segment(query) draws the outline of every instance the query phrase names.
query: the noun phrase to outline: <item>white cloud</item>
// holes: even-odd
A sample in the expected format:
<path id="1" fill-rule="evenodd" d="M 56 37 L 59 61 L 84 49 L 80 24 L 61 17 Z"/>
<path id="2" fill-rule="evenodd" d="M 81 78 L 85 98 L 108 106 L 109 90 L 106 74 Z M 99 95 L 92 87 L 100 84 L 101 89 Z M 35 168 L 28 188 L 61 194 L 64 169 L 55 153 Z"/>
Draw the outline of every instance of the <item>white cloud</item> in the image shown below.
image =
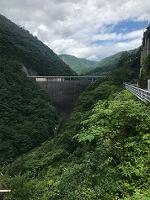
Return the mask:
<path id="1" fill-rule="evenodd" d="M 41 31 L 47 32 L 48 30 L 47 26 L 46 26 L 43 24 L 42 24 L 38 26 L 38 29 L 43 30 Z"/>
<path id="2" fill-rule="evenodd" d="M 141 43 L 141 41 L 143 30 L 139 29 L 128 33 L 119 33 L 113 32 L 112 27 L 123 21 L 142 21 L 145 19 L 150 19 L 150 5 L 149 0 L 100 0 L 36 0 L 28 0 L 24 1 L 16 0 L 0 0 L 0 12 L 18 24 L 24 26 L 51 48 L 57 53 L 64 53 L 92 59 L 99 59 L 120 51 L 138 47 Z M 97 42 L 99 41 L 103 41 L 103 43 Z"/>
<path id="3" fill-rule="evenodd" d="M 118 34 L 115 32 L 110 33 L 98 34 L 93 35 L 92 39 L 90 39 L 94 42 L 95 41 L 102 40 L 100 41 L 113 40 L 117 41 L 120 40 L 126 40 L 138 38 L 142 38 L 143 33 L 143 29 L 139 29 L 141 30 L 132 31 L 127 33 L 122 33 Z"/>

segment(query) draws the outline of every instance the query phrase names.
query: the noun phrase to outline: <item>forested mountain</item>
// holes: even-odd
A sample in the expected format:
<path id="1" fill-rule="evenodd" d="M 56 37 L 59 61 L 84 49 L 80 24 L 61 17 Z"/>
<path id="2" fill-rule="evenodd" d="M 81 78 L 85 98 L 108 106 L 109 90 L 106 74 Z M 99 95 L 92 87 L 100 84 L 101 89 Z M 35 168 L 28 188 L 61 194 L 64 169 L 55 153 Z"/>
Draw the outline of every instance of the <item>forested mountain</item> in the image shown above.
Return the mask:
<path id="1" fill-rule="evenodd" d="M 118 68 L 123 64 L 120 63 L 124 63 L 124 61 L 125 57 L 128 57 L 128 63 L 130 59 L 130 64 L 129 64 L 136 77 L 139 72 L 140 64 L 140 52 L 139 48 L 137 49 L 128 51 L 120 52 L 111 56 L 105 58 L 99 61 L 91 61 L 84 59 L 77 58 L 73 56 L 67 55 L 60 55 L 60 58 L 65 62 L 75 71 L 79 74 L 94 75 L 99 75 L 104 73 L 105 74 L 109 73 Z M 132 65 L 131 63 L 132 61 Z"/>
<path id="2" fill-rule="evenodd" d="M 89 73 L 92 74 L 97 75 L 104 72 L 108 72 L 115 68 L 117 65 L 118 61 L 120 58 L 122 54 L 122 52 L 118 53 L 109 57 L 107 57 L 96 63 L 98 64 L 95 65 L 95 69 L 90 71 Z"/>
<path id="3" fill-rule="evenodd" d="M 121 66 L 120 58 L 124 56 L 125 55 L 129 57 L 130 57 L 130 58 L 133 62 L 134 67 L 133 65 L 131 68 L 134 68 L 134 72 L 137 74 L 139 72 L 140 62 L 140 53 L 139 49 L 135 49 L 135 50 L 121 52 L 116 54 L 109 57 L 107 57 L 96 63 L 95 68 L 96 69 L 92 70 L 86 74 L 93 75 L 100 75 L 102 73 L 107 73 L 112 71 L 116 69 Z"/>
<path id="4" fill-rule="evenodd" d="M 95 64 L 97 63 L 96 61 L 92 61 L 82 58 L 78 58 L 74 56 L 70 55 L 59 55 L 59 56 L 65 63 L 69 65 L 72 69 L 73 70 L 78 74 L 84 74 L 94 69 L 95 68 Z"/>
<path id="5" fill-rule="evenodd" d="M 50 104 L 48 100 L 48 96 L 31 81 L 27 78 L 25 73 L 22 71 L 22 67 L 20 63 L 14 59 L 12 60 L 6 56 L 1 56 L 0 61 L 0 163 L 10 161 L 21 154 L 26 152 L 31 149 L 37 146 L 48 138 L 53 136 L 55 127 L 58 122 L 58 117 L 54 108 Z"/>
<path id="6" fill-rule="evenodd" d="M 142 61 L 142 66 L 140 72 L 139 85 L 143 88 L 147 88 L 147 80 L 150 79 L 150 55 L 146 56 Z"/>
<path id="7" fill-rule="evenodd" d="M 64 63 L 54 52 L 35 37 L 34 37 L 26 30 L 18 26 L 6 18 L 4 16 L 0 15 L 0 55 L 7 55 L 10 59 L 14 59 L 18 61 L 21 65 L 26 67 L 30 72 L 36 73 L 40 75 L 70 75 L 74 74 L 73 70 L 70 69 L 69 66 Z"/>
<path id="8" fill-rule="evenodd" d="M 47 200 L 51 199 L 56 200 L 111 200 L 115 199 L 120 200 L 148 200 L 150 195 L 149 184 L 149 164 L 148 156 L 150 152 L 148 146 L 150 139 L 150 122 L 149 124 L 150 111 L 149 106 L 145 105 L 128 92 L 122 89 L 122 87 L 107 79 L 96 83 L 86 90 L 80 97 L 77 103 L 74 111 L 72 115 L 57 137 L 44 143 L 38 148 L 19 158 L 2 170 L 0 181 L 5 187 L 12 189 L 12 193 L 7 195 L 7 200 L 28 200 L 32 199 L 39 200 Z"/>
<path id="9" fill-rule="evenodd" d="M 32 36 L 29 32 L 22 29 L 0 14 L 0 162 L 9 162 L 19 155 L 37 146 L 48 138 L 53 136 L 54 129 L 58 121 L 58 117 L 54 108 L 50 104 L 47 95 L 25 76 L 24 70 L 28 70 L 28 72 L 43 75 L 71 75 L 75 73 L 51 50 L 36 38 Z"/>
<path id="10" fill-rule="evenodd" d="M 121 56 L 119 61 L 122 65 L 115 70 L 110 75 L 90 86 L 79 98 L 77 102 L 73 113 L 61 130 L 58 136 L 46 141 L 40 146 L 25 154 L 20 156 L 9 164 L 1 165 L 0 183 L 3 187 L 12 189 L 11 193 L 6 195 L 6 200 L 50 200 L 111 200 L 115 199 L 120 200 L 149 200 L 150 193 L 149 186 L 149 159 L 150 151 L 149 147 L 150 137 L 150 110 L 149 106 L 143 103 L 131 94 L 122 88 L 122 82 L 127 81 L 131 81 L 135 78 L 137 78 L 132 69 L 132 63 L 130 57 L 126 53 Z M 45 104 L 46 100 L 40 99 L 42 94 L 40 94 L 38 101 L 31 95 L 31 99 L 25 99 L 32 102 L 28 106 L 24 105 L 25 110 L 20 106 L 14 109 L 14 114 L 8 122 L 12 125 L 11 129 L 6 129 L 4 137 L 9 138 L 9 142 L 13 141 L 11 133 L 19 130 L 23 133 L 33 132 L 34 138 L 35 134 L 40 135 L 39 130 L 43 133 L 47 133 L 50 116 L 52 127 L 55 120 L 51 110 L 47 111 Z M 26 122 L 21 127 L 23 116 L 16 118 L 16 113 L 21 109 Z M 3 123 L 7 128 L 7 111 Z M 28 127 L 24 129 L 30 122 L 33 131 Z M 16 76 L 16 70 L 8 78 Z M 22 134 L 18 140 L 22 146 Z M 17 75 L 19 83 L 23 84 Z M 14 93 L 14 86 L 10 86 L 12 90 Z M 9 70 L 5 66 L 5 73 Z M 25 82 L 25 77 L 21 77 Z M 26 95 L 22 91 L 21 95 Z M 19 102 L 23 102 L 20 97 Z M 34 115 L 31 111 L 33 107 Z M 12 145 L 8 143 L 8 148 Z M 17 124 L 21 121 L 21 125 Z M 14 71 L 17 68 L 13 67 Z M 20 92 L 17 87 L 17 92 Z M 37 95 L 37 90 L 35 96 Z"/>
<path id="11" fill-rule="evenodd" d="M 81 95 L 77 101 L 72 115 L 62 127 L 58 135 L 54 135 L 54 131 L 59 121 L 57 113 L 48 100 L 47 94 L 42 90 L 33 82 L 28 79 L 23 71 L 23 66 L 39 74 L 47 74 L 50 69 L 54 69 L 53 74 L 60 67 L 52 68 L 48 65 L 42 69 L 36 64 L 42 62 L 48 63 L 46 56 L 49 57 L 48 53 L 43 55 L 39 48 L 37 54 L 32 54 L 30 50 L 35 46 L 30 47 L 30 36 L 40 45 L 40 41 L 32 37 L 27 31 L 16 29 L 29 36 L 29 43 L 13 35 L 13 31 L 9 30 L 10 35 L 4 34 L 3 29 L 0 35 L 0 103 L 0 188 L 6 188 L 11 189 L 11 192 L 5 195 L 4 200 L 149 200 L 150 194 L 149 183 L 150 185 L 149 165 L 150 145 L 150 109 L 149 104 L 145 104 L 123 88 L 122 83 L 127 81 L 132 82 L 139 77 L 140 60 L 139 51 L 125 52 L 121 53 L 116 64 L 101 73 L 110 71 L 108 76 L 90 85 Z M 65 67 L 65 73 L 73 74 L 73 71 Z M 6 21 L 5 30 L 10 29 L 7 22 L 12 23 L 2 17 Z"/>

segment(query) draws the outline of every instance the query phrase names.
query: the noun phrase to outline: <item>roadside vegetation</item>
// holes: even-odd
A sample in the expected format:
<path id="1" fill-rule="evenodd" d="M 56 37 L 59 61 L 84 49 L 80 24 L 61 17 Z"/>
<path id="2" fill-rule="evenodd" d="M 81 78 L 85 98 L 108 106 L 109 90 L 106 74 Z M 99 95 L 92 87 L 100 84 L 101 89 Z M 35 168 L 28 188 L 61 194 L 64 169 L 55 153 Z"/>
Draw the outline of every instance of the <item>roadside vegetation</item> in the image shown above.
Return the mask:
<path id="1" fill-rule="evenodd" d="M 150 130 L 150 111 L 149 106 L 144 104 L 138 100 L 131 94 L 109 80 L 104 80 L 88 88 L 79 98 L 73 113 L 67 123 L 62 129 L 60 134 L 55 138 L 44 143 L 33 151 L 23 155 L 6 167 L 2 168 L 1 183 L 13 191 L 4 199 L 18 200 L 25 199 L 49 200 L 47 199 L 58 200 L 110 200 L 116 199 L 125 200 L 131 199 L 142 200 L 148 200 L 150 192 L 149 189 L 149 150 L 150 138 L 149 134 Z"/>

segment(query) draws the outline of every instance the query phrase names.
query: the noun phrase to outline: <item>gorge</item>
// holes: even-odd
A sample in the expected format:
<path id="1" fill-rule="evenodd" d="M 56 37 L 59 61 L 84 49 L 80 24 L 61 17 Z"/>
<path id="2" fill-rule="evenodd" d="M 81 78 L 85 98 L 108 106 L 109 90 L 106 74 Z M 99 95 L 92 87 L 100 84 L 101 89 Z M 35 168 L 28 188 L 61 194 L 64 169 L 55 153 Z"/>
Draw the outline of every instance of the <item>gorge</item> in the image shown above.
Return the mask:
<path id="1" fill-rule="evenodd" d="M 84 78 L 79 76 L 50 49 L 27 31 L 19 27 L 3 16 L 0 15 L 0 189 L 8 189 L 12 191 L 2 196 L 6 200 L 115 200 L 148 200 L 150 196 L 149 183 L 149 157 L 150 153 L 149 149 L 150 139 L 150 109 L 149 104 L 145 104 L 123 88 L 122 82 L 131 82 L 135 83 L 139 79 L 141 85 L 145 79 L 140 78 L 140 50 L 127 51 L 103 60 L 101 63 L 102 67 L 94 69 L 90 72 Z M 62 113 L 66 119 L 59 130 L 59 134 L 55 135 L 55 128 L 58 127 L 61 118 L 60 113 Z M 55 104 L 61 106 L 65 101 L 65 114 L 61 107 L 56 110 Z M 150 64 L 149 59 L 147 57 L 146 66 L 148 71 Z M 100 75 L 105 71 L 105 77 Z"/>

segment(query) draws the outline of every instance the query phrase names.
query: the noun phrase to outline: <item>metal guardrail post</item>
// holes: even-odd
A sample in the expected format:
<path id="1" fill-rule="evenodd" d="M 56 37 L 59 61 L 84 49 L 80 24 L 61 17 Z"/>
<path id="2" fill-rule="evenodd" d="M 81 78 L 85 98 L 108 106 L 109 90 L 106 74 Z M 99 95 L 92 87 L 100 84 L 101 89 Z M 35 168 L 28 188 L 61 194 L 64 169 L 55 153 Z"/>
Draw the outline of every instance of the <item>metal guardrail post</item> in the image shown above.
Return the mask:
<path id="1" fill-rule="evenodd" d="M 148 79 L 148 86 L 147 90 L 150 91 L 150 79 Z"/>

